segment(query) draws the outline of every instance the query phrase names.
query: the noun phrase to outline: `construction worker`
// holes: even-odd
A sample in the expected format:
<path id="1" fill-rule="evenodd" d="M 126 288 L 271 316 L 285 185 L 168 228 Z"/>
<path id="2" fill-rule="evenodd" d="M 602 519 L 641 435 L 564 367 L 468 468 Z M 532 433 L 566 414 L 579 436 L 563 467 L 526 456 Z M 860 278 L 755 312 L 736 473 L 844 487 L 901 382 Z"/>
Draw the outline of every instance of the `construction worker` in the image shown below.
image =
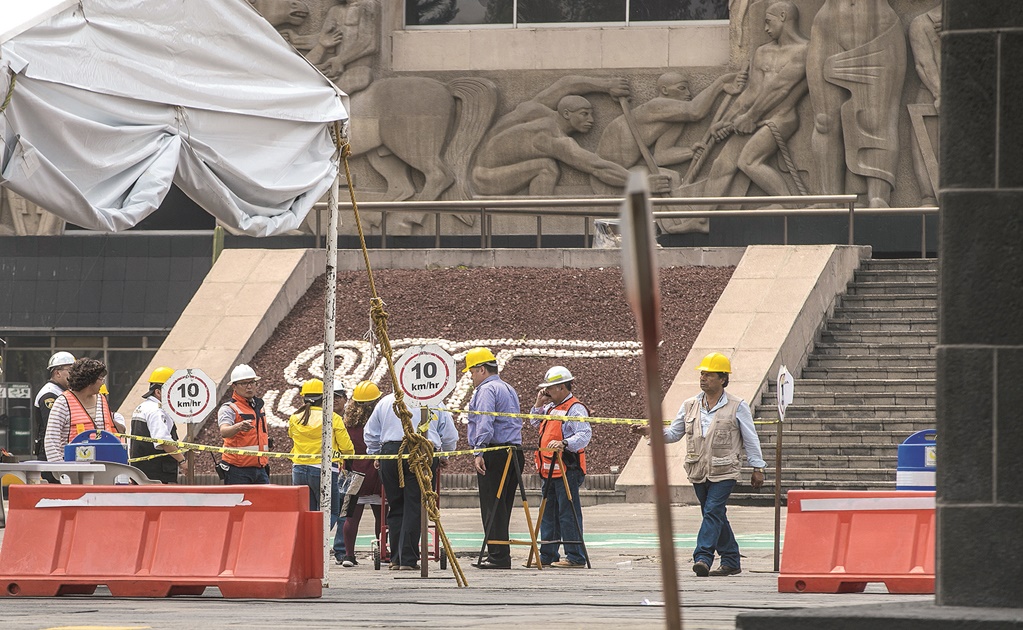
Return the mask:
<path id="1" fill-rule="evenodd" d="M 158 367 L 151 374 L 148 381 L 149 389 L 143 397 L 144 401 L 135 408 L 131 420 L 131 435 L 135 436 L 177 441 L 178 435 L 174 421 L 162 410 L 162 391 L 164 385 L 174 373 L 173 369 L 166 367 Z M 161 444 L 139 440 L 130 440 L 130 455 L 131 459 L 158 455 L 162 457 L 132 463 L 135 467 L 143 471 L 149 479 L 159 481 L 165 484 L 177 484 L 178 474 L 187 475 L 188 471 L 186 458 L 176 445 L 167 443 Z"/>
<path id="2" fill-rule="evenodd" d="M 107 368 L 102 362 L 87 358 L 77 359 L 71 366 L 68 375 L 68 388 L 53 402 L 48 419 L 45 437 L 45 449 L 47 460 L 55 462 L 64 461 L 64 447 L 79 434 L 87 431 L 104 430 L 111 432 L 118 431 L 105 397 L 99 393 L 107 374 Z"/>
<path id="3" fill-rule="evenodd" d="M 663 431 L 666 443 L 678 442 L 684 435 L 687 441 L 684 468 L 700 502 L 703 518 L 694 553 L 692 570 L 699 577 L 735 575 L 741 572 L 739 547 L 726 516 L 726 501 L 740 476 L 741 456 L 743 449 L 753 470 L 750 484 L 755 490 L 763 486 L 765 464 L 749 405 L 739 397 L 729 397 L 725 392 L 731 371 L 730 359 L 720 353 L 714 352 L 705 356 L 699 365 L 701 393 L 685 401 L 670 426 Z M 633 425 L 633 431 L 647 436 L 649 429 L 644 425 Z M 720 567 L 712 571 L 715 552 L 720 556 Z"/>
<path id="4" fill-rule="evenodd" d="M 263 400 L 256 396 L 256 384 L 259 378 L 251 367 L 245 364 L 240 364 L 231 371 L 232 398 L 221 406 L 218 413 L 218 425 L 226 448 L 265 452 L 269 450 L 269 440 Z M 269 484 L 269 458 L 265 456 L 224 453 L 221 460 L 228 466 L 224 476 L 224 485 L 241 484 Z"/>
<path id="5" fill-rule="evenodd" d="M 293 442 L 291 452 L 293 456 L 292 485 L 308 487 L 310 510 L 320 511 L 320 496 L 324 385 L 320 379 L 312 379 L 304 382 L 299 390 L 304 404 L 289 420 L 288 433 Z M 335 460 L 344 454 L 353 455 L 355 451 L 341 416 L 332 412 L 332 452 Z M 330 528 L 339 527 L 335 536 L 335 548 L 338 541 L 343 544 L 342 523 L 338 523 L 340 503 L 338 492 L 339 462 L 331 461 L 331 511 Z M 345 556 L 343 548 L 334 550 L 335 558 Z M 335 398 L 345 396 L 345 392 L 339 389 L 334 392 Z M 296 457 L 300 455 L 312 455 L 316 457 Z"/>
<path id="6" fill-rule="evenodd" d="M 343 567 L 349 568 L 359 565 L 355 556 L 355 547 L 360 523 L 366 505 L 370 506 L 375 518 L 375 532 L 379 532 L 382 499 L 379 473 L 374 461 L 366 460 L 355 460 L 350 463 L 350 473 L 356 477 L 361 473 L 362 477 L 357 489 L 349 490 L 347 509 L 342 509 L 346 518 L 344 525 L 344 557 L 338 560 Z M 365 427 L 382 395 L 376 384 L 371 381 L 361 381 L 353 390 L 351 402 L 347 406 L 344 412 L 344 422 L 349 435 L 354 445 L 356 454 L 368 454 L 364 436 Z"/>
<path id="7" fill-rule="evenodd" d="M 34 442 L 34 454 L 38 460 L 47 460 L 44 444 L 47 424 L 49 415 L 55 400 L 67 389 L 69 369 L 76 359 L 70 352 L 59 351 L 52 355 L 47 363 L 48 381 L 40 389 L 34 401 L 33 413 L 37 436 Z M 52 474 L 48 472 L 42 475 L 49 483 L 58 483 Z"/>
<path id="8" fill-rule="evenodd" d="M 410 469 L 409 460 L 386 459 L 377 461 L 388 507 L 387 516 L 391 570 L 418 570 L 422 494 L 414 472 Z M 374 409 L 365 427 L 363 434 L 368 455 L 393 455 L 398 453 L 405 436 L 401 420 L 394 409 L 396 395 L 392 393 L 383 397 Z M 425 430 L 419 423 L 419 409 L 413 409 L 412 424 L 431 441 L 436 450 L 452 450 L 457 446 L 458 435 L 450 414 L 443 412 L 434 412 Z M 399 464 L 403 469 L 404 486 L 399 485 Z M 434 474 L 439 463 L 434 457 Z"/>
<path id="9" fill-rule="evenodd" d="M 539 427 L 539 449 L 552 449 L 560 453 L 565 470 L 561 470 L 555 453 L 538 450 L 535 454 L 535 461 L 542 480 L 543 494 L 547 499 L 541 522 L 541 538 L 545 541 L 582 541 L 582 516 L 579 491 L 586 472 L 585 448 L 593 435 L 590 426 L 586 421 L 560 420 L 565 417 L 589 418 L 589 409 L 571 392 L 575 376 L 564 366 L 554 366 L 547 371 L 543 382 L 539 384 L 536 400 L 531 413 L 549 415 L 549 420 L 530 420 L 534 427 Z M 540 545 L 540 560 L 543 565 L 558 568 L 586 568 L 586 559 L 582 544 L 564 543 L 566 560 L 559 559 L 559 542 L 548 542 Z M 563 478 L 567 481 L 572 496 L 567 495 Z"/>
<path id="10" fill-rule="evenodd" d="M 467 434 L 469 446 L 476 449 L 498 446 L 514 447 L 514 455 L 520 472 L 525 461 L 521 449 L 521 419 L 507 416 L 481 414 L 472 412 L 509 413 L 517 414 L 521 410 L 517 391 L 499 377 L 497 360 L 490 348 L 476 347 L 469 350 L 465 355 L 466 366 L 462 372 L 469 372 L 475 389 L 468 405 L 469 412 Z M 515 496 L 517 480 L 512 467 L 501 485 L 507 452 L 503 450 L 478 452 L 473 459 L 478 478 L 481 512 L 486 538 L 490 541 L 508 541 L 511 509 Z M 473 565 L 480 569 L 511 569 L 510 545 L 488 543 L 487 557 Z M 499 488 L 501 492 L 500 500 L 496 499 Z M 486 528 L 493 512 L 489 530 Z"/>

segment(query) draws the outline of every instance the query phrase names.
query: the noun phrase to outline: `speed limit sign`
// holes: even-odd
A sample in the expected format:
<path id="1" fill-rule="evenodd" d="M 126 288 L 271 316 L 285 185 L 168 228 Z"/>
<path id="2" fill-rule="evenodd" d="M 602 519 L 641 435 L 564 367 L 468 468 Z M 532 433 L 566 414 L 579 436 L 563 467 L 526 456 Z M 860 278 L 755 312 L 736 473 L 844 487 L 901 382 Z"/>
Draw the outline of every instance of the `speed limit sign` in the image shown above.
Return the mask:
<path id="1" fill-rule="evenodd" d="M 442 348 L 434 343 L 429 345 L 411 347 L 404 352 L 395 364 L 395 369 L 398 376 L 399 386 L 407 399 L 410 406 L 424 406 L 441 400 L 453 390 L 457 381 L 457 373 L 454 359 Z"/>
<path id="2" fill-rule="evenodd" d="M 163 409 L 174 421 L 188 424 L 202 422 L 215 405 L 217 400 L 215 383 L 200 369 L 183 369 L 175 371 L 164 385 L 163 390 Z"/>

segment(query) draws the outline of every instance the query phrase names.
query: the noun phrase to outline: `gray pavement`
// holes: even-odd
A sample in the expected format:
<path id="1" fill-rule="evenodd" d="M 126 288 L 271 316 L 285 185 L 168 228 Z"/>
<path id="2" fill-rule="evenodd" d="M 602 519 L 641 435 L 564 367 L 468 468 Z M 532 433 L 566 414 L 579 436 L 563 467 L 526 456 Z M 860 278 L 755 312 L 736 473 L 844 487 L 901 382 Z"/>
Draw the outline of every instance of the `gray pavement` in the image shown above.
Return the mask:
<path id="1" fill-rule="evenodd" d="M 427 581 L 403 572 L 374 571 L 368 553 L 360 553 L 360 566 L 348 569 L 332 567 L 329 576 L 330 586 L 320 600 L 223 600 L 213 587 L 204 596 L 167 599 L 112 599 L 103 587 L 95 595 L 44 599 L 0 598 L 0 628 L 130 627 L 134 628 L 297 627 L 309 628 L 352 627 L 364 628 L 411 627 L 430 628 L 504 626 L 526 622 L 571 627 L 663 627 L 664 612 L 654 522 L 653 504 L 604 504 L 583 509 L 592 570 L 538 570 L 522 568 L 527 552 L 523 546 L 513 549 L 514 566 L 511 571 L 480 571 L 469 566 L 481 541 L 478 509 L 443 509 L 441 521 L 453 540 L 470 587 L 458 589 L 449 571 L 442 573 L 434 562 Z M 694 629 L 735 628 L 735 617 L 743 612 L 833 606 L 867 606 L 899 602 L 934 602 L 934 596 L 889 595 L 881 584 L 871 584 L 865 593 L 833 595 L 777 593 L 777 574 L 773 572 L 773 508 L 735 506 L 728 511 L 744 557 L 741 575 L 719 578 L 697 578 L 690 570 L 691 545 L 700 522 L 699 506 L 680 506 L 673 509 L 676 536 L 684 627 Z M 512 520 L 512 532 L 525 536 L 525 519 L 520 507 Z M 371 522 L 368 514 L 362 526 L 367 532 Z"/>

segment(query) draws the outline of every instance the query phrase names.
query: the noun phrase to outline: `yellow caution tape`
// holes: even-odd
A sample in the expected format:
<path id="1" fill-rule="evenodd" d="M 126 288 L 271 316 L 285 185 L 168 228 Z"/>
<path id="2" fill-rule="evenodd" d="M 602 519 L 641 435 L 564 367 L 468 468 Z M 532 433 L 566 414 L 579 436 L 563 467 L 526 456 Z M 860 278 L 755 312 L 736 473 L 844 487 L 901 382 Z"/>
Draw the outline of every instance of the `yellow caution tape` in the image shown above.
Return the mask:
<path id="1" fill-rule="evenodd" d="M 595 424 L 610 424 L 643 425 L 648 424 L 650 420 L 644 419 L 620 418 L 561 416 L 544 414 L 529 414 L 498 412 L 473 411 L 464 409 L 429 408 L 435 410 L 446 411 L 453 414 L 460 413 L 509 417 L 513 418 L 570 421 L 585 422 Z M 665 421 L 665 425 L 670 424 L 670 421 Z"/>

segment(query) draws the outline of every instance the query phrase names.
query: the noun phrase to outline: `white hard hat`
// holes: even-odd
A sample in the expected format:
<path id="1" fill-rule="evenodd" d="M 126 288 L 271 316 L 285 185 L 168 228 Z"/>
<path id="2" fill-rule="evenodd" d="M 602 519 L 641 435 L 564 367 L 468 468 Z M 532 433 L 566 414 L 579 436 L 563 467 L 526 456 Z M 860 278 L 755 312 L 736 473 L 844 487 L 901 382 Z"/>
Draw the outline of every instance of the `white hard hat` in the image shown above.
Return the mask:
<path id="1" fill-rule="evenodd" d="M 546 387 L 563 383 L 573 381 L 574 377 L 568 369 L 562 366 L 554 366 L 547 371 L 544 380 L 544 382 L 538 385 L 538 389 L 543 389 Z"/>
<path id="2" fill-rule="evenodd" d="M 230 383 L 233 384 L 240 381 L 251 380 L 258 380 L 260 379 L 249 365 L 245 364 L 240 364 L 234 368 L 231 373 Z"/>
<path id="3" fill-rule="evenodd" d="M 76 359 L 71 353 L 64 351 L 60 351 L 51 356 L 48 362 L 47 369 L 51 370 L 56 367 L 74 364 Z"/>

